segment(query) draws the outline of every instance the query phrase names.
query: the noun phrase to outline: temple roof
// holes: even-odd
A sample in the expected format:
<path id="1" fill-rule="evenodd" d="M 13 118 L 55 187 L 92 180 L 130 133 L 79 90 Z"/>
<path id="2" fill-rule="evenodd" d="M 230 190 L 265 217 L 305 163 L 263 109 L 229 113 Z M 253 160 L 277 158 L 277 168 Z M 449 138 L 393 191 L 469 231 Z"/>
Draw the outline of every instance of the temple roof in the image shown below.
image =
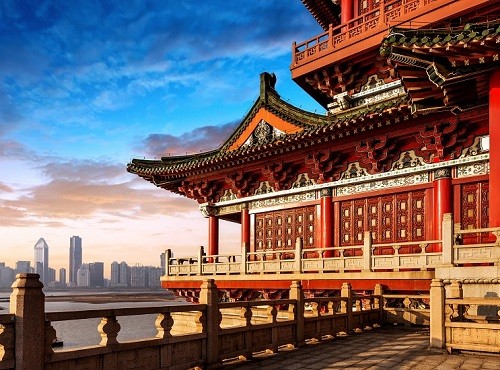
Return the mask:
<path id="1" fill-rule="evenodd" d="M 397 71 L 410 98 L 413 110 L 426 110 L 439 108 L 443 106 L 461 110 L 479 101 L 486 99 L 488 94 L 488 73 L 499 67 L 500 37 L 500 21 L 479 24 L 469 24 L 459 29 L 433 29 L 423 30 L 403 29 L 393 28 L 388 36 L 384 38 L 380 51 L 382 55 L 392 60 L 397 66 Z"/>
<path id="2" fill-rule="evenodd" d="M 311 13 L 318 23 L 325 31 L 329 29 L 330 24 L 336 26 L 340 24 L 340 9 L 339 0 L 301 0 L 304 5 L 310 13 Z"/>
<path id="3" fill-rule="evenodd" d="M 127 166 L 128 172 L 134 173 L 160 187 L 176 192 L 180 183 L 189 176 L 232 167 L 251 162 L 323 141 L 341 139 L 343 137 L 367 131 L 373 128 L 375 120 L 379 121 L 384 118 L 390 120 L 397 118 L 396 110 L 407 114 L 406 94 L 402 94 L 383 100 L 376 101 L 339 112 L 337 114 L 323 115 L 307 112 L 293 106 L 282 100 L 274 88 L 276 80 L 273 74 L 263 73 L 260 78 L 261 82 L 260 94 L 250 111 L 231 135 L 218 149 L 190 155 L 163 157 L 159 160 L 134 159 Z"/>

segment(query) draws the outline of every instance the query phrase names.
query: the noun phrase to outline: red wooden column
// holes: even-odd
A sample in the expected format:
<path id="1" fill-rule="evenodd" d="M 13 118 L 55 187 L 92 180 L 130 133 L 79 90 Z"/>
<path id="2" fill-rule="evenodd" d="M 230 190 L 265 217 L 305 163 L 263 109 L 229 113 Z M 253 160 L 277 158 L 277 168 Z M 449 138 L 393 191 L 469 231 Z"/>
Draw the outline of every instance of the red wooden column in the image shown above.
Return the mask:
<path id="1" fill-rule="evenodd" d="M 497 151 L 496 143 L 500 143 L 500 70 L 497 69 L 490 77 L 489 104 L 489 127 L 490 147 L 489 151 L 490 155 L 489 194 L 489 227 L 496 227 L 500 226 L 500 198 L 500 146 Z"/>
<path id="2" fill-rule="evenodd" d="M 345 24 L 349 21 L 353 19 L 354 15 L 354 1 L 352 0 L 341 0 L 341 24 Z"/>
<path id="3" fill-rule="evenodd" d="M 333 236 L 332 238 L 333 230 L 333 211 L 332 192 L 332 188 L 326 188 L 321 190 L 320 206 L 321 210 L 321 248 L 328 248 L 333 247 Z M 332 257 L 333 255 L 332 251 L 326 251 L 324 257 Z"/>
<path id="4" fill-rule="evenodd" d="M 434 206 L 433 221 L 434 239 L 438 240 L 442 239 L 442 223 L 444 213 L 453 213 L 453 198 L 451 172 L 451 168 L 441 168 L 434 171 L 434 180 L 433 184 L 434 196 Z M 432 247 L 430 252 L 438 252 L 442 250 L 441 243 Z"/>
<path id="5" fill-rule="evenodd" d="M 216 209 L 212 207 L 207 207 L 208 218 L 209 224 L 209 230 L 208 251 L 208 255 L 219 255 L 219 220 L 216 214 Z"/>
<path id="6" fill-rule="evenodd" d="M 246 203 L 242 205 L 241 210 L 241 240 L 242 246 L 246 244 L 246 252 L 249 252 L 250 242 L 250 218 L 248 206 Z"/>

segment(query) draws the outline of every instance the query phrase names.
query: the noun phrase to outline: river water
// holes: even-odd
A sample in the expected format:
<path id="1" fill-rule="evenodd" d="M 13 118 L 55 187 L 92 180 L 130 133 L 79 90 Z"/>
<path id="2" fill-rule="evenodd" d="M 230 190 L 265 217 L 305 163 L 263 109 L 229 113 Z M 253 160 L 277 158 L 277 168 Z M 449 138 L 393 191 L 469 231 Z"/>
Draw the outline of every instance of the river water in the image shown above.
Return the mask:
<path id="1" fill-rule="evenodd" d="M 101 339 L 97 328 L 101 318 L 94 319 L 74 320 L 55 322 L 51 322 L 56 332 L 58 339 L 62 340 L 65 345 L 61 348 L 53 348 L 57 350 L 97 345 Z M 109 303 L 87 303 L 67 301 L 68 302 L 45 302 L 46 312 L 93 310 L 116 308 L 149 307 L 189 304 L 189 303 L 174 300 L 170 301 L 117 302 Z M 147 314 L 149 315 L 127 316 L 116 317 L 121 327 L 117 340 L 124 341 L 151 338 L 155 338 L 157 331 L 155 327 L 156 314 Z M 0 293 L 0 314 L 9 312 L 8 293 Z M 64 292 L 65 295 L 73 294 L 70 292 Z"/>

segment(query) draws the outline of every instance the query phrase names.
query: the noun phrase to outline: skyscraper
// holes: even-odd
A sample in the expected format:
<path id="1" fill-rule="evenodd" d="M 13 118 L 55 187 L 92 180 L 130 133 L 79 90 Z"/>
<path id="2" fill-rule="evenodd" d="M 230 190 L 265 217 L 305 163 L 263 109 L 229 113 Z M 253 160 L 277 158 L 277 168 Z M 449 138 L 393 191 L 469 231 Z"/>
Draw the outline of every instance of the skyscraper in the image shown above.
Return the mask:
<path id="1" fill-rule="evenodd" d="M 66 286 L 66 269 L 64 268 L 60 268 L 59 273 L 59 281 L 61 285 L 62 286 Z"/>
<path id="2" fill-rule="evenodd" d="M 49 280 L 49 267 L 48 256 L 49 252 L 47 243 L 45 242 L 44 238 L 40 238 L 34 247 L 34 258 L 35 272 L 40 275 L 40 279 L 44 285 L 44 286 L 48 286 Z"/>
<path id="3" fill-rule="evenodd" d="M 103 262 L 93 262 L 95 263 L 90 263 L 88 264 L 89 268 L 89 281 L 90 281 L 89 285 L 92 287 L 103 287 L 104 285 L 104 266 Z"/>
<path id="4" fill-rule="evenodd" d="M 78 236 L 72 236 L 70 239 L 69 265 L 69 283 L 76 285 L 77 283 L 77 274 L 78 270 L 82 265 L 82 239 Z"/>

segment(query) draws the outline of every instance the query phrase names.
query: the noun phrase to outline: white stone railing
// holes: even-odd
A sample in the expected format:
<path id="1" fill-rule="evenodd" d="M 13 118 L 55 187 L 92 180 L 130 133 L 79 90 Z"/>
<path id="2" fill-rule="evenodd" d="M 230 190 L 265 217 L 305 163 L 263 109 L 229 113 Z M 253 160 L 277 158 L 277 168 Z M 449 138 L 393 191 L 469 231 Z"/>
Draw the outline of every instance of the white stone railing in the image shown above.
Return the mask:
<path id="1" fill-rule="evenodd" d="M 460 265 L 474 263 L 489 263 L 500 264 L 500 228 L 467 229 L 460 230 L 460 225 L 456 223 L 454 232 L 453 259 L 453 264 Z M 478 239 L 495 239 L 495 241 L 491 242 L 471 244 L 462 244 L 464 237 L 470 236 L 474 235 Z"/>
<path id="2" fill-rule="evenodd" d="M 294 281 L 290 288 L 290 299 L 219 303 L 219 292 L 213 280 L 205 280 L 200 289 L 200 304 L 62 312 L 44 313 L 45 298 L 38 274 L 18 274 L 10 300 L 12 313 L 0 316 L 0 369 L 32 370 L 71 369 L 85 364 L 86 368 L 99 369 L 158 369 L 217 368 L 227 359 L 242 357 L 249 359 L 258 351 L 278 351 L 280 346 L 300 346 L 310 339 L 320 340 L 326 337 L 334 337 L 340 333 L 345 335 L 381 324 L 380 296 L 356 296 L 347 282 L 343 284 L 340 297 L 330 298 L 305 298 L 300 281 Z M 52 323 L 101 318 L 100 322 L 95 328 L 101 338 L 100 342 L 86 347 L 53 350 L 52 343 L 58 334 Z M 157 314 L 155 323 L 156 337 L 125 341 L 119 340 L 121 317 L 128 316 L 149 315 Z M 75 336 L 82 335 L 74 331 Z"/>
<path id="3" fill-rule="evenodd" d="M 430 292 L 431 302 L 430 343 L 432 348 L 445 348 L 450 352 L 454 350 L 463 350 L 500 353 L 500 298 L 496 292 L 490 292 L 484 297 L 463 297 L 462 284 L 458 281 L 453 281 L 450 285 L 448 291 L 449 298 L 447 297 L 442 279 L 433 279 Z"/>
<path id="4" fill-rule="evenodd" d="M 275 274 L 329 272 L 370 271 L 430 270 L 445 266 L 457 266 L 465 264 L 500 264 L 500 228 L 471 229 L 461 230 L 459 224 L 453 225 L 452 214 L 444 214 L 442 226 L 443 234 L 442 240 L 429 240 L 372 244 L 371 232 L 365 232 L 363 244 L 343 247 L 321 248 L 302 248 L 302 240 L 298 238 L 294 249 L 282 250 L 266 250 L 254 252 L 246 252 L 247 246 L 243 246 L 241 254 L 226 254 L 206 256 L 202 246 L 199 250 L 197 256 L 173 258 L 170 250 L 166 251 L 167 257 L 166 276 L 191 276 L 231 274 L 245 275 L 250 274 Z M 461 245 L 464 235 L 474 235 L 495 235 L 496 242 Z"/>
<path id="5" fill-rule="evenodd" d="M 404 324 L 405 326 L 416 325 L 424 325 L 428 326 L 430 322 L 430 298 L 429 294 L 383 294 L 383 321 L 390 324 Z"/>

